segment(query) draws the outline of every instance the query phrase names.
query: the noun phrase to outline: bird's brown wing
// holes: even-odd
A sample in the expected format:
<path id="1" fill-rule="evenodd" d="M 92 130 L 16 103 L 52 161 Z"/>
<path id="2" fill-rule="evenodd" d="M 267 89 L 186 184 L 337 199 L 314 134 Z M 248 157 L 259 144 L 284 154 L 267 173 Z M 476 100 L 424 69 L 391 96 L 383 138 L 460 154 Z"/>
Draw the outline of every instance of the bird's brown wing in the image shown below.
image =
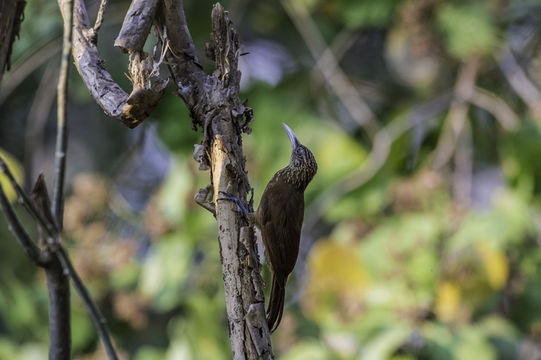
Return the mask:
<path id="1" fill-rule="evenodd" d="M 266 252 L 267 260 L 276 276 L 280 276 L 285 281 L 295 265 L 298 254 L 300 237 L 304 212 L 304 198 L 302 193 L 287 183 L 272 179 L 267 186 L 264 192 L 256 214 L 256 225 L 260 228 Z"/>

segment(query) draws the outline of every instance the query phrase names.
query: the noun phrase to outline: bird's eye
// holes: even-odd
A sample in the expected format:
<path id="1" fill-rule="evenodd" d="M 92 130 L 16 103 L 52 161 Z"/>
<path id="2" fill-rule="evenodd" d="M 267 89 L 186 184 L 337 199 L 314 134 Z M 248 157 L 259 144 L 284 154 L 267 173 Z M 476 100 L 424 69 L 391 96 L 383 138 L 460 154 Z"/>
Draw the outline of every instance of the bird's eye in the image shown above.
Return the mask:
<path id="1" fill-rule="evenodd" d="M 295 151 L 297 155 L 302 155 L 303 153 L 303 149 L 304 148 L 300 147 L 295 150 Z"/>

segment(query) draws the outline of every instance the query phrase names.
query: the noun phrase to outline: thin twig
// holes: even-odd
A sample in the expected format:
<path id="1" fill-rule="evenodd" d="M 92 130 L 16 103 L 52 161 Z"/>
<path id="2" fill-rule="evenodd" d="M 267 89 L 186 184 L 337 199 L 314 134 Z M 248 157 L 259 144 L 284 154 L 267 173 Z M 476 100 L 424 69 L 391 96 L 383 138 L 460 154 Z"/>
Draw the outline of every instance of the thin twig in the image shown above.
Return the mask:
<path id="1" fill-rule="evenodd" d="M 61 0 L 58 5 L 65 7 L 64 27 L 63 46 L 57 92 L 57 133 L 55 159 L 54 182 L 54 188 L 52 206 L 52 212 L 55 218 L 59 231 L 61 231 L 63 223 L 63 211 L 64 203 L 63 198 L 65 179 L 67 142 L 68 136 L 67 101 L 68 78 L 69 72 L 69 61 L 72 45 L 71 41 L 73 24 L 73 0 Z"/>
<path id="2" fill-rule="evenodd" d="M 457 140 L 467 120 L 467 115 L 469 108 L 469 102 L 474 92 L 476 83 L 476 79 L 480 63 L 478 58 L 474 57 L 463 64 L 459 72 L 457 81 L 454 90 L 454 97 L 449 110 L 447 118 L 444 125 L 444 129 L 439 139 L 434 153 L 432 165 L 434 169 L 438 170 L 447 164 L 453 155 L 456 146 Z"/>
<path id="3" fill-rule="evenodd" d="M 102 341 L 109 358 L 112 360 L 117 360 L 118 358 L 113 345 L 107 328 L 106 321 L 93 300 L 90 295 L 84 284 L 78 275 L 63 247 L 60 246 L 57 251 L 56 255 L 61 263 L 64 271 L 68 273 L 72 281 L 75 288 L 82 300 L 84 305 L 97 332 Z"/>
<path id="4" fill-rule="evenodd" d="M 108 333 L 104 318 L 101 314 L 96 305 L 90 296 L 88 291 L 75 270 L 67 254 L 59 241 L 59 233 L 56 229 L 56 225 L 47 219 L 36 207 L 34 203 L 15 180 L 10 170 L 0 156 L 0 171 L 4 173 L 17 193 L 19 201 L 31 215 L 53 241 L 55 246 L 51 248 L 55 255 L 62 265 L 63 270 L 72 279 L 75 289 L 79 294 L 100 337 L 109 356 L 109 359 L 114 360 L 118 359 Z"/>
<path id="5" fill-rule="evenodd" d="M 47 233 L 48 236 L 52 239 L 58 239 L 58 231 L 56 225 L 47 220 L 44 216 L 36 207 L 34 203 L 22 188 L 17 182 L 1 156 L 0 158 L 0 172 L 5 174 L 18 196 L 18 201 L 28 212 Z"/>
<path id="6" fill-rule="evenodd" d="M 52 256 L 56 248 L 56 244 L 48 244 L 46 231 L 38 225 L 38 243 L 40 244 L 42 256 L 46 256 L 47 260 L 42 266 L 46 273 L 49 302 L 49 359 L 60 360 L 69 360 L 71 357 L 71 310 L 69 277 L 64 272 L 61 263 L 56 256 Z M 49 222 L 55 222 L 51 209 L 51 204 L 43 174 L 40 174 L 32 190 L 32 198 L 39 211 L 46 217 Z"/>
<path id="7" fill-rule="evenodd" d="M 101 0 L 100 4 L 96 18 L 95 23 L 92 29 L 95 35 L 97 33 L 101 27 L 103 20 L 103 16 L 106 9 L 108 5 L 109 0 Z"/>
<path id="8" fill-rule="evenodd" d="M 42 261 L 39 248 L 36 245 L 31 239 L 18 219 L 6 196 L 1 183 L 0 184 L 0 203 L 10 229 L 13 233 L 26 254 L 35 265 L 40 266 L 42 265 Z"/>
<path id="9" fill-rule="evenodd" d="M 316 65 L 325 80 L 329 85 L 348 111 L 354 120 L 371 136 L 378 130 L 379 125 L 375 116 L 369 107 L 364 101 L 357 90 L 349 80 L 340 67 L 332 52 L 326 51 L 327 47 L 315 23 L 310 17 L 306 8 L 299 2 L 294 3 L 286 0 L 281 0 L 282 5 L 293 22 L 307 46 L 313 57 L 316 61 Z"/>
<path id="10" fill-rule="evenodd" d="M 311 229 L 317 224 L 321 217 L 329 207 L 342 197 L 365 184 L 372 179 L 384 165 L 394 142 L 412 128 L 422 123 L 432 119 L 448 107 L 451 100 L 451 93 L 448 92 L 414 108 L 406 119 L 402 120 L 397 119 L 378 131 L 375 137 L 371 151 L 364 162 L 359 169 L 349 174 L 320 194 L 310 205 L 305 212 L 307 216 L 304 222 L 306 228 Z"/>
<path id="11" fill-rule="evenodd" d="M 498 65 L 509 83 L 518 96 L 527 104 L 533 114 L 541 114 L 541 92 L 520 65 L 509 47 L 510 46 L 503 46 L 497 57 Z"/>
<path id="12" fill-rule="evenodd" d="M 55 79 L 58 79 L 58 72 L 57 65 L 51 62 L 46 69 L 35 92 L 34 98 L 26 121 L 25 131 L 24 178 L 24 189 L 27 190 L 31 189 L 33 179 L 35 179 L 34 164 L 44 160 L 41 157 L 36 160 L 37 154 L 44 155 L 37 151 L 42 148 L 44 139 L 44 129 L 53 105 L 55 96 Z"/>
<path id="13" fill-rule="evenodd" d="M 469 207 L 471 201 L 472 179 L 473 166 L 472 155 L 472 143 L 471 126 L 469 122 L 465 122 L 463 128 L 456 141 L 457 144 L 454 156 L 453 189 L 453 193 L 456 203 L 465 207 Z"/>
<path id="14" fill-rule="evenodd" d="M 2 105 L 5 101 L 24 80 L 28 79 L 29 75 L 58 53 L 61 49 L 58 38 L 54 37 L 43 44 L 37 44 L 36 46 L 32 46 L 30 50 L 20 56 L 21 60 L 15 62 L 10 72 L 5 77 L 2 83 L 2 87 L 0 90 L 0 105 Z"/>
<path id="15" fill-rule="evenodd" d="M 470 99 L 471 104 L 483 109 L 492 114 L 495 118 L 505 130 L 511 130 L 518 126 L 519 122 L 518 116 L 508 104 L 500 97 L 484 88 L 476 87 Z"/>

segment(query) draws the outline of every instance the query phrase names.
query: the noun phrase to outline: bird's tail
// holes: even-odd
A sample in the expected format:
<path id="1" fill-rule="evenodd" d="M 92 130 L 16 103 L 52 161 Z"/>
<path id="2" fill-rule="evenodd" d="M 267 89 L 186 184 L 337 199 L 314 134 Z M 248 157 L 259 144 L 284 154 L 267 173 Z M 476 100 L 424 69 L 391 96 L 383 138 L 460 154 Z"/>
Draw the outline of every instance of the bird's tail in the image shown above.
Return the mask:
<path id="1" fill-rule="evenodd" d="M 267 323 L 269 328 L 271 332 L 274 332 L 280 323 L 282 317 L 284 305 L 285 295 L 285 291 L 286 279 L 279 278 L 273 274 L 272 279 L 272 284 L 267 311 Z"/>

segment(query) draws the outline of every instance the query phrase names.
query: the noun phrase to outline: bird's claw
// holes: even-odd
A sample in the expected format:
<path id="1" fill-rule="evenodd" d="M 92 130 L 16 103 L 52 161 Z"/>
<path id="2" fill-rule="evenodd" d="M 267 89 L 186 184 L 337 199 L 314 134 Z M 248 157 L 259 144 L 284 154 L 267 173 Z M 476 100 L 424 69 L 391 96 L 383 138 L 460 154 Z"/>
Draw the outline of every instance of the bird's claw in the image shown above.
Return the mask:
<path id="1" fill-rule="evenodd" d="M 220 195 L 225 195 L 225 197 L 223 197 L 217 198 L 217 202 L 219 200 L 227 200 L 235 202 L 239 211 L 243 216 L 243 217 L 248 224 L 249 222 L 249 216 L 250 212 L 242 202 L 236 197 L 232 194 L 227 192 L 222 191 L 218 191 Z"/>

